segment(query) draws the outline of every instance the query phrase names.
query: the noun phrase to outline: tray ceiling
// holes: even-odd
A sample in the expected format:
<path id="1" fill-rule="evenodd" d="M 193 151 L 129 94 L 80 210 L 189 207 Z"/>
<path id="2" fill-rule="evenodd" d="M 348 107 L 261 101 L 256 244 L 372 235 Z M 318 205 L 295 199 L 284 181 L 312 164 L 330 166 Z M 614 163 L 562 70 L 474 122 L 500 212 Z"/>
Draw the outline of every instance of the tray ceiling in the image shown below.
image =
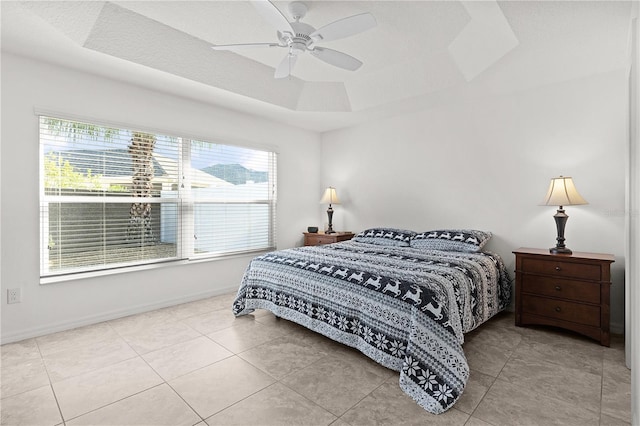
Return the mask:
<path id="1" fill-rule="evenodd" d="M 2 1 L 2 50 L 13 52 L 176 93 L 279 120 L 320 132 L 432 105 L 471 91 L 479 96 L 501 94 L 624 68 L 627 63 L 627 44 L 631 2 L 443 1 L 307 1 L 308 11 L 302 21 L 317 28 L 341 18 L 370 11 L 379 23 L 376 27 L 354 36 L 321 44 L 359 58 L 365 64 L 355 72 L 335 68 L 307 54 L 300 58 L 290 79 L 273 79 L 274 69 L 282 59 L 284 49 L 248 49 L 241 54 L 210 49 L 211 45 L 277 41 L 275 31 L 247 1 L 76 1 L 20 2 Z M 274 5 L 288 17 L 288 2 L 274 1 Z"/>

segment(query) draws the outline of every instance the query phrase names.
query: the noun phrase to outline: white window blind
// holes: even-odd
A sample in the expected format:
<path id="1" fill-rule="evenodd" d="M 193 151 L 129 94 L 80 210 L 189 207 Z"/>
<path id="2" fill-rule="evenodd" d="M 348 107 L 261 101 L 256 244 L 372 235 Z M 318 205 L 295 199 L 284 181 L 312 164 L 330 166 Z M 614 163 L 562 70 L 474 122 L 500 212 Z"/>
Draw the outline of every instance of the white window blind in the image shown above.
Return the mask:
<path id="1" fill-rule="evenodd" d="M 275 153 L 201 141 L 41 116 L 40 120 L 41 184 L 41 273 L 43 277 L 186 259 L 226 255 L 274 248 L 276 178 Z"/>
<path id="2" fill-rule="evenodd" d="M 191 163 L 191 172 L 189 177 L 190 197 L 193 202 L 194 230 L 193 250 L 195 255 L 207 255 L 243 251 L 249 249 L 261 249 L 274 246 L 272 233 L 268 231 L 273 228 L 275 191 L 275 164 L 272 153 L 234 146 L 216 144 L 200 141 L 190 141 Z"/>

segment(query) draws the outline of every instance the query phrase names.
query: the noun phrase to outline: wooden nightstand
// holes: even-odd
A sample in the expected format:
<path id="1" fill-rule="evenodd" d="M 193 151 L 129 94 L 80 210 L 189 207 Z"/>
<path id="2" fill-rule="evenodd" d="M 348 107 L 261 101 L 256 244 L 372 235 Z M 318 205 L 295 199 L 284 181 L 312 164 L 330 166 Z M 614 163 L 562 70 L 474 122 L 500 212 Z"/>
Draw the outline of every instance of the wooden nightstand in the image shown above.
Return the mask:
<path id="1" fill-rule="evenodd" d="M 354 234 L 350 232 L 338 232 L 329 234 L 319 233 L 312 233 L 304 232 L 304 246 L 314 246 L 334 243 L 349 240 L 353 238 Z"/>
<path id="2" fill-rule="evenodd" d="M 610 266 L 615 260 L 613 255 L 606 254 L 575 252 L 569 255 L 559 254 L 551 254 L 546 249 L 519 248 L 513 252 L 516 257 L 516 290 L 515 294 L 516 314 L 515 325 L 520 326 L 536 324 L 555 326 L 571 330 L 597 340 L 604 346 L 610 346 L 609 324 L 610 320 L 610 287 L 611 283 Z"/>

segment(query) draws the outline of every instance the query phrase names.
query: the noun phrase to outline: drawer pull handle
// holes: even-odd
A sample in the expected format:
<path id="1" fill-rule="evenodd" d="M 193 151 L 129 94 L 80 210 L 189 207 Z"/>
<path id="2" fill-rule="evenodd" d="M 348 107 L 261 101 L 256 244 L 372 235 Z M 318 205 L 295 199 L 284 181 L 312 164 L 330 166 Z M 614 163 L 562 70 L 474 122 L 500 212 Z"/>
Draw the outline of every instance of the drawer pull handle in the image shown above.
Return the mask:
<path id="1" fill-rule="evenodd" d="M 561 267 L 560 266 L 556 266 L 555 269 L 557 271 L 561 271 Z"/>
<path id="2" fill-rule="evenodd" d="M 557 312 L 561 312 L 561 308 L 560 307 L 556 307 L 555 310 Z"/>
<path id="3" fill-rule="evenodd" d="M 555 285 L 555 290 L 557 291 L 561 291 L 561 286 L 557 285 L 556 287 Z"/>

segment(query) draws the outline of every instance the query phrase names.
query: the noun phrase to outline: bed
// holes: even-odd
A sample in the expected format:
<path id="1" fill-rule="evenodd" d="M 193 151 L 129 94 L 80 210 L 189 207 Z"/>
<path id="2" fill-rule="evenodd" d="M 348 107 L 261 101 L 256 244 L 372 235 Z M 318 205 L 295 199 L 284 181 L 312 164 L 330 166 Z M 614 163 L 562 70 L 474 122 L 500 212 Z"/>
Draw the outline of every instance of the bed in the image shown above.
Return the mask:
<path id="1" fill-rule="evenodd" d="M 372 228 L 360 233 L 350 241 L 320 246 L 299 247 L 267 253 L 253 259 L 246 270 L 233 306 L 235 316 L 248 314 L 257 309 L 267 309 L 277 316 L 294 322 L 358 350 L 381 365 L 399 372 L 400 388 L 428 412 L 439 414 L 452 407 L 461 395 L 469 377 L 469 367 L 463 352 L 464 334 L 474 329 L 509 305 L 511 294 L 511 283 L 501 257 L 481 250 L 492 234 L 474 230 L 438 230 L 419 233 L 411 231 L 386 228 Z"/>

